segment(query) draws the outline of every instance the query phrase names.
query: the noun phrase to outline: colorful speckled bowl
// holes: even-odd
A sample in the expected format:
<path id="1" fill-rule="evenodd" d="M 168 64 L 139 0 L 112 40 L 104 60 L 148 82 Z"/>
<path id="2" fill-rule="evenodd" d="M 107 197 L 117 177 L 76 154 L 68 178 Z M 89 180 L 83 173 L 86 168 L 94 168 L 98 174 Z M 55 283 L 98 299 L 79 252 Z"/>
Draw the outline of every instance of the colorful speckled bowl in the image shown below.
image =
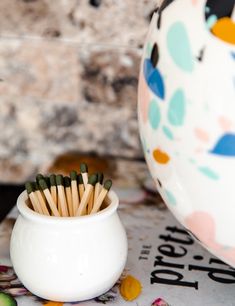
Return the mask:
<path id="1" fill-rule="evenodd" d="M 140 133 L 147 163 L 159 191 L 169 208 L 181 223 L 207 248 L 214 254 L 231 265 L 235 267 L 235 23 L 231 17 L 235 1 L 170 0 L 164 1 L 153 17 L 148 35 L 141 66 L 139 85 L 138 110 Z"/>

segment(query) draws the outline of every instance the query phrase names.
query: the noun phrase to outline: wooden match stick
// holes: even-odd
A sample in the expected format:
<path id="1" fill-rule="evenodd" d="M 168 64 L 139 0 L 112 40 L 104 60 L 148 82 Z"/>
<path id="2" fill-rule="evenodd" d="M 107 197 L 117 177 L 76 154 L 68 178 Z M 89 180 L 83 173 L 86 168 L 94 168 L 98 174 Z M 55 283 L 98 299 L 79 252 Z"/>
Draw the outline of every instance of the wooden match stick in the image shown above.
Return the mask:
<path id="1" fill-rule="evenodd" d="M 58 192 L 58 197 L 60 200 L 61 205 L 62 217 L 68 217 L 69 215 L 67 206 L 67 202 L 66 200 L 64 187 L 63 182 L 63 176 L 61 175 L 56 175 L 56 181 Z"/>
<path id="2" fill-rule="evenodd" d="M 50 190 L 50 180 L 48 176 L 45 176 L 39 173 L 40 174 L 37 174 L 36 178 L 36 182 L 40 188 L 39 182 L 41 179 L 45 180 L 47 184 L 47 185 L 49 188 Z M 42 192 L 44 199 L 45 200 L 46 200 L 44 195 Z"/>
<path id="3" fill-rule="evenodd" d="M 95 203 L 98 197 L 100 192 L 101 192 L 103 181 L 103 175 L 102 173 L 98 173 L 98 181 L 95 186 L 94 197 L 94 203 Z"/>
<path id="4" fill-rule="evenodd" d="M 91 212 L 91 214 L 98 212 L 106 196 L 112 185 L 112 181 L 110 180 L 106 180 L 108 181 L 105 181 L 104 185 L 95 203 L 94 204 L 93 208 Z"/>
<path id="5" fill-rule="evenodd" d="M 61 205 L 62 207 L 61 201 L 59 196 L 58 195 L 58 200 L 57 207 L 58 205 L 58 210 L 61 216 L 62 216 L 62 209 Z"/>
<path id="6" fill-rule="evenodd" d="M 41 207 L 43 214 L 50 216 L 50 214 L 47 207 L 46 202 L 46 200 L 42 191 L 41 191 L 37 182 L 35 182 L 34 185 L 35 192 Z"/>
<path id="7" fill-rule="evenodd" d="M 53 215 L 57 217 L 60 217 L 60 215 L 57 209 L 56 203 L 54 202 L 50 192 L 47 185 L 46 181 L 44 179 L 40 179 L 42 180 L 39 180 L 39 185 L 43 191 L 44 194 L 46 198 L 51 210 Z"/>
<path id="8" fill-rule="evenodd" d="M 94 187 L 97 181 L 97 174 L 94 174 L 90 176 L 87 183 L 85 191 L 81 200 L 80 203 L 79 207 L 76 213 L 76 216 L 80 216 L 84 214 L 85 213 L 88 202 L 93 190 L 94 190 Z"/>
<path id="9" fill-rule="evenodd" d="M 80 200 L 80 202 L 82 198 L 85 190 L 83 182 L 83 179 L 81 174 L 79 174 L 77 178 L 78 184 L 79 194 Z"/>
<path id="10" fill-rule="evenodd" d="M 51 195 L 55 204 L 56 204 L 56 205 L 58 209 L 57 196 L 56 180 L 56 176 L 57 175 L 54 174 L 50 175 L 50 182 L 51 188 L 50 186 Z"/>
<path id="11" fill-rule="evenodd" d="M 77 173 L 76 171 L 72 171 L 70 172 L 71 184 L 72 199 L 73 213 L 73 214 L 78 210 L 79 204 L 79 194 L 77 182 Z"/>
<path id="12" fill-rule="evenodd" d="M 27 182 L 25 185 L 25 187 L 27 191 L 29 197 L 33 207 L 34 211 L 38 213 L 43 214 L 43 212 L 38 199 L 35 192 L 33 191 L 35 191 L 33 182 Z"/>
<path id="13" fill-rule="evenodd" d="M 39 180 L 44 179 L 45 179 L 44 175 L 43 175 L 39 173 L 40 174 L 37 174 L 36 178 L 36 182 L 40 188 L 39 181 Z M 42 191 L 42 195 L 44 199 L 45 202 L 46 200 L 46 199 L 44 194 Z"/>
<path id="14" fill-rule="evenodd" d="M 74 216 L 73 202 L 72 200 L 71 183 L 70 178 L 66 176 L 65 178 L 64 176 L 64 182 L 65 188 L 66 198 L 68 205 L 69 216 Z"/>
<path id="15" fill-rule="evenodd" d="M 86 164 L 85 163 L 81 163 L 80 165 L 80 169 L 83 180 L 84 186 L 85 188 L 88 182 L 88 168 Z"/>
<path id="16" fill-rule="evenodd" d="M 94 202 L 94 191 L 95 187 L 94 187 L 91 193 L 90 197 L 88 201 L 87 210 L 87 214 L 91 214 L 90 213 L 92 210 Z M 98 176 L 97 177 L 98 179 Z"/>

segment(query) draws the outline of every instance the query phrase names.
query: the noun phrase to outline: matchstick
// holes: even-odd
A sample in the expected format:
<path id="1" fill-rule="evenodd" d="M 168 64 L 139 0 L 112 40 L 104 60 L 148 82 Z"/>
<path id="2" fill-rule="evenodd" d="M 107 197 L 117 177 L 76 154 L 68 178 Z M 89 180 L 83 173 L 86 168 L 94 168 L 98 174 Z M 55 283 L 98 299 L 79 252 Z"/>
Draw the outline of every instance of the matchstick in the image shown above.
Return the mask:
<path id="1" fill-rule="evenodd" d="M 64 182 L 65 188 L 66 198 L 68 205 L 69 216 L 74 216 L 73 202 L 72 200 L 71 183 L 70 178 L 66 176 L 65 178 L 64 176 Z"/>
<path id="2" fill-rule="evenodd" d="M 47 207 L 46 202 L 46 200 L 42 191 L 41 191 L 37 182 L 35 182 L 34 185 L 35 192 L 41 207 L 43 214 L 46 215 L 50 216 L 50 214 Z"/>
<path id="3" fill-rule="evenodd" d="M 60 212 L 60 216 L 62 216 L 62 210 L 60 197 L 58 195 L 58 203 L 57 203 L 59 214 Z"/>
<path id="4" fill-rule="evenodd" d="M 73 213 L 74 214 L 76 212 L 79 206 L 79 194 L 77 182 L 77 173 L 76 171 L 72 171 L 70 172 L 71 184 L 72 199 Z"/>
<path id="5" fill-rule="evenodd" d="M 43 212 L 38 199 L 35 192 L 33 191 L 35 191 L 33 182 L 27 182 L 25 185 L 25 187 L 27 191 L 29 197 L 33 207 L 34 211 L 38 213 L 43 214 Z"/>
<path id="6" fill-rule="evenodd" d="M 85 190 L 83 182 L 83 179 L 81 174 L 79 174 L 77 178 L 78 184 L 79 194 L 80 200 L 80 202 L 82 198 Z"/>
<path id="7" fill-rule="evenodd" d="M 44 179 L 40 179 L 42 180 L 39 180 L 39 185 L 43 191 L 44 194 L 46 198 L 51 210 L 53 215 L 57 217 L 60 217 L 60 215 L 57 209 L 56 203 L 54 202 L 50 192 L 47 185 L 46 181 Z"/>
<path id="8" fill-rule="evenodd" d="M 50 182 L 51 188 L 50 186 L 51 195 L 55 204 L 56 204 L 56 205 L 58 209 L 57 196 L 56 180 L 56 176 L 57 175 L 54 174 L 50 175 Z"/>
<path id="9" fill-rule="evenodd" d="M 62 215 L 62 217 L 68 217 L 69 215 L 67 206 L 67 202 L 66 200 L 64 187 L 63 182 L 63 176 L 61 175 L 56 175 L 56 181 L 58 192 L 58 197 L 60 200 Z"/>
<path id="10" fill-rule="evenodd" d="M 97 174 L 94 174 L 90 176 L 88 180 L 88 185 L 87 183 L 86 188 L 82 198 L 78 209 L 76 213 L 76 216 L 80 216 L 84 214 L 86 212 L 86 208 L 90 197 L 94 189 L 94 187 L 97 181 Z"/>
<path id="11" fill-rule="evenodd" d="M 94 187 L 91 193 L 90 197 L 88 201 L 87 210 L 87 214 L 91 214 L 90 213 L 93 207 L 94 201 L 94 189 L 95 189 Z M 98 179 L 98 176 L 97 177 Z"/>
<path id="12" fill-rule="evenodd" d="M 85 189 L 88 182 L 88 168 L 86 164 L 85 163 L 81 163 L 80 165 L 80 169 L 83 180 L 84 185 Z"/>
<path id="13" fill-rule="evenodd" d="M 100 192 L 101 192 L 103 181 L 103 175 L 102 173 L 98 173 L 98 181 L 95 186 L 94 197 L 94 203 L 95 203 L 98 197 Z"/>
<path id="14" fill-rule="evenodd" d="M 40 174 L 37 174 L 36 178 L 36 182 L 40 189 L 42 188 L 40 188 L 39 181 L 41 179 L 45 179 L 45 176 L 39 173 Z M 44 191 L 40 190 L 42 191 L 42 193 L 41 193 L 43 198 L 45 202 L 47 201 L 43 192 Z"/>
<path id="15" fill-rule="evenodd" d="M 100 208 L 106 196 L 112 185 L 112 181 L 110 180 L 106 180 L 102 189 L 95 203 L 94 204 L 93 208 L 91 212 L 91 214 L 93 214 L 99 211 Z"/>

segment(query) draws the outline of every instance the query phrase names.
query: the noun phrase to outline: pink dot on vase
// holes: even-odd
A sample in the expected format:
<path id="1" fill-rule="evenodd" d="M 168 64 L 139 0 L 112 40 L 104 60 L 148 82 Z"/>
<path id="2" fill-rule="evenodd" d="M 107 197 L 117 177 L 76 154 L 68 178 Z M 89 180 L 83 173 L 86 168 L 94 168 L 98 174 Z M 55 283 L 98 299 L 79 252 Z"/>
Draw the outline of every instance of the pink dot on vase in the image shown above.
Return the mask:
<path id="1" fill-rule="evenodd" d="M 195 128 L 194 132 L 197 138 L 202 141 L 204 142 L 208 142 L 209 141 L 209 137 L 208 133 L 204 130 L 200 128 Z"/>
<path id="2" fill-rule="evenodd" d="M 185 222 L 185 226 L 194 234 L 195 234 L 198 239 L 202 242 L 209 246 L 210 245 L 214 245 L 215 233 L 215 223 L 212 217 L 209 213 L 200 211 L 196 211 L 186 217 Z"/>
<path id="3" fill-rule="evenodd" d="M 227 260 L 234 265 L 235 265 L 235 248 L 231 248 L 233 249 L 226 250 L 222 250 L 217 253 L 219 255 L 222 257 L 223 257 Z"/>
<path id="4" fill-rule="evenodd" d="M 146 123 L 148 118 L 148 111 L 150 100 L 150 94 L 149 89 L 144 78 L 143 72 L 141 70 L 139 78 L 138 91 L 138 100 L 140 104 L 140 112 L 144 123 Z"/>
<path id="5" fill-rule="evenodd" d="M 232 126 L 232 122 L 228 119 L 226 117 L 220 116 L 218 119 L 220 127 L 221 127 L 223 131 L 227 132 L 227 131 L 231 130 Z"/>
<path id="6" fill-rule="evenodd" d="M 202 147 L 198 147 L 196 148 L 195 149 L 195 153 L 203 153 L 203 151 L 204 151 Z"/>
<path id="7" fill-rule="evenodd" d="M 198 1 L 199 0 L 191 0 L 191 1 L 194 6 L 197 5 Z"/>

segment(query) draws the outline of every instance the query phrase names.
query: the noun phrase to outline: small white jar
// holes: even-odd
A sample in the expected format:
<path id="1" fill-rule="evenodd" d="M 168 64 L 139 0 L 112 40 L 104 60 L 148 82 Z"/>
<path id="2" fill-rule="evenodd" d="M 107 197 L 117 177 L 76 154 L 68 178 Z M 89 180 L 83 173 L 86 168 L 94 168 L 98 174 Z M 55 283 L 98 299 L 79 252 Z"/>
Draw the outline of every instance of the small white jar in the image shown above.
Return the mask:
<path id="1" fill-rule="evenodd" d="M 17 275 L 25 287 L 34 294 L 38 296 L 49 300 L 66 302 L 79 301 L 94 298 L 108 291 L 115 283 L 119 278 L 125 266 L 128 250 L 126 233 L 117 213 L 118 201 L 117 195 L 112 191 L 109 192 L 109 197 L 110 203 L 108 207 L 93 215 L 79 217 L 61 218 L 44 216 L 32 211 L 26 204 L 27 195 L 25 190 L 17 199 L 17 204 L 20 214 L 16 222 L 11 236 L 10 253 L 13 266 Z"/>

